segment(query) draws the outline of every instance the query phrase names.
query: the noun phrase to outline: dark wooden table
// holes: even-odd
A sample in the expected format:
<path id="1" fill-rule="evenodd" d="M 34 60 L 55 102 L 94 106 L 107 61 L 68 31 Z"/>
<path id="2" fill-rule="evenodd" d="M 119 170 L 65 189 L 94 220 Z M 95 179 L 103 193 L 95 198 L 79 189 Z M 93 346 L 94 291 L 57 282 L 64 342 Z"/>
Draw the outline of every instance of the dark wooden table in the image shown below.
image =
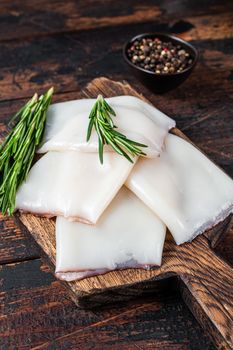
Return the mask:
<path id="1" fill-rule="evenodd" d="M 125 1 L 93 0 L 41 1 L 1 0 L 0 8 L 0 136 L 4 135 L 9 118 L 35 91 L 42 92 L 53 84 L 56 92 L 54 100 L 69 99 L 90 80 L 99 76 L 106 76 L 116 80 L 127 80 L 164 112 L 176 119 L 178 127 L 229 174 L 233 176 L 233 111 L 233 2 L 206 0 L 147 1 L 131 0 Z M 146 349 L 189 349 L 198 350 L 215 349 L 208 336 L 201 328 L 180 297 L 179 290 L 170 287 L 165 294 L 151 292 L 142 298 L 119 304 L 95 309 L 90 311 L 77 308 L 68 297 L 64 288 L 53 276 L 48 267 L 41 259 L 41 251 L 27 233 L 18 229 L 11 217 L 0 221 L 0 348 L 5 350 L 12 349 Z M 148 31 L 163 31 L 175 33 L 194 44 L 200 52 L 199 62 L 192 76 L 179 88 L 164 95 L 155 95 L 139 84 L 129 73 L 123 61 L 121 52 L 123 43 L 134 35 Z M 231 231 L 217 247 L 218 253 L 233 264 L 233 235 Z"/>

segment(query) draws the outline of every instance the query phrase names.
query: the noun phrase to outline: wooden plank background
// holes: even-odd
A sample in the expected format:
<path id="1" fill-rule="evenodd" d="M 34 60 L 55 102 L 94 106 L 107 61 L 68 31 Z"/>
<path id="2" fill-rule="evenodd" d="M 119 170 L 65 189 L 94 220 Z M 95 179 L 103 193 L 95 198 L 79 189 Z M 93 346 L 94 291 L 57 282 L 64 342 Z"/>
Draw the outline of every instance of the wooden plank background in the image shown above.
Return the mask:
<path id="1" fill-rule="evenodd" d="M 190 1 L 180 0 L 173 1 L 133 0 L 124 1 L 66 0 L 39 1 L 2 0 L 0 6 L 0 136 L 4 135 L 9 118 L 29 96 L 36 91 L 41 92 L 53 84 L 56 92 L 54 101 L 75 98 L 77 91 L 93 78 L 104 75 L 117 80 L 127 80 L 161 110 L 176 119 L 178 127 L 230 175 L 233 176 L 233 117 L 233 59 L 233 1 L 194 0 Z M 0 349 L 7 349 L 148 349 L 215 349 L 213 345 L 185 306 L 176 288 L 168 290 L 166 294 L 152 293 L 142 299 L 90 311 L 78 309 L 68 298 L 65 290 L 49 271 L 48 266 L 42 262 L 40 250 L 27 233 L 15 227 L 13 218 L 0 221 Z M 200 59 L 194 72 L 188 80 L 179 88 L 164 95 L 155 95 L 142 86 L 129 73 L 123 61 L 121 52 L 123 43 L 136 34 L 148 31 L 165 31 L 172 32 L 187 40 L 191 40 L 200 52 Z M 227 260 L 233 263 L 233 234 L 229 233 L 217 249 Z"/>

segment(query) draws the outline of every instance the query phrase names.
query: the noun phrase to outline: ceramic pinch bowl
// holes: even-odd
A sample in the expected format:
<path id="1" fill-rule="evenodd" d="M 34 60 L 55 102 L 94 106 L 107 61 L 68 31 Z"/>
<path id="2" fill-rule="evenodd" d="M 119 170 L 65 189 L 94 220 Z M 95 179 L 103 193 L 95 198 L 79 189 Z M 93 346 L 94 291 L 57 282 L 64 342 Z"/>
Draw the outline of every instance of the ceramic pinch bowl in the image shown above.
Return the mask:
<path id="1" fill-rule="evenodd" d="M 194 46 L 187 42 L 179 38 L 172 35 L 160 33 L 144 33 L 138 35 L 134 37 L 130 40 L 126 42 L 123 48 L 123 56 L 131 71 L 144 85 L 154 92 L 159 93 L 164 93 L 177 87 L 185 81 L 189 76 L 193 70 L 197 62 L 198 58 L 198 52 Z M 133 63 L 130 58 L 128 54 L 129 49 L 135 41 L 144 38 L 149 38 L 153 39 L 157 38 L 164 42 L 171 42 L 175 46 L 179 46 L 186 51 L 190 55 L 190 59 L 192 59 L 192 63 L 186 68 L 180 72 L 169 73 L 163 74 L 154 72 L 141 67 Z"/>

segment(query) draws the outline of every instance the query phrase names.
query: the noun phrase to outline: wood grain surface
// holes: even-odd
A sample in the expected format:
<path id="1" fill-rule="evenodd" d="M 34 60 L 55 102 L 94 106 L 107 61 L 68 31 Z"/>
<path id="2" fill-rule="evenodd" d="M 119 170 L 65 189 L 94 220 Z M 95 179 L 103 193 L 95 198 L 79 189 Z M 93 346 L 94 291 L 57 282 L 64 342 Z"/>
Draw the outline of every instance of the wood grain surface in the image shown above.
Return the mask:
<path id="1" fill-rule="evenodd" d="M 149 99 L 155 106 L 177 120 L 177 126 L 230 175 L 233 176 L 233 117 L 233 75 L 232 56 L 233 52 L 232 1 L 224 0 L 177 0 L 113 1 L 85 0 L 69 1 L 51 0 L 50 2 L 3 0 L 0 7 L 0 137 L 5 134 L 6 124 L 15 111 L 36 91 L 42 92 L 53 83 L 55 90 L 54 102 L 76 98 L 80 89 L 89 81 L 98 76 L 104 75 L 117 80 L 126 80 Z M 64 288 L 50 273 L 47 265 L 41 263 L 42 252 L 25 230 L 16 228 L 12 219 L 0 219 L 0 349 L 31 349 L 42 344 L 48 349 L 60 349 L 75 348 L 76 341 L 79 349 L 109 349 L 113 348 L 142 349 L 189 349 L 198 350 L 217 348 L 208 340 L 208 332 L 203 332 L 181 299 L 179 293 L 174 295 L 173 282 L 159 292 L 153 283 L 143 296 L 131 302 L 123 302 L 125 308 L 108 306 L 95 309 L 96 318 L 92 317 L 93 311 L 84 311 L 76 308 L 66 295 Z M 167 31 L 192 42 L 200 52 L 198 65 L 188 80 L 177 89 L 164 95 L 154 95 L 129 74 L 121 53 L 123 43 L 134 35 L 150 31 Z M 233 266 L 233 230 L 218 243 L 215 250 Z M 182 288 L 183 298 L 190 298 L 189 289 Z"/>
<path id="2" fill-rule="evenodd" d="M 92 307 L 118 301 L 120 299 L 130 298 L 135 284 L 153 280 L 154 281 L 168 278 L 175 275 L 179 277 L 185 286 L 190 295 L 188 298 L 187 293 L 183 292 L 186 302 L 195 315 L 204 326 L 208 325 L 208 330 L 218 346 L 233 347 L 233 268 L 217 256 L 210 247 L 207 241 L 207 237 L 214 242 L 231 227 L 231 218 L 227 218 L 224 222 L 219 224 L 212 230 L 196 239 L 191 243 L 177 246 L 168 234 L 164 248 L 162 266 L 150 270 L 136 269 L 129 269 L 114 271 L 105 274 L 84 279 L 80 281 L 65 282 L 68 293 L 77 305 Z M 49 261 L 54 268 L 56 257 L 55 223 L 52 219 L 41 218 L 31 214 L 20 214 L 18 217 L 35 239 L 47 256 Z M 97 78 L 89 83 L 85 89 L 79 93 L 78 98 L 92 98 L 101 93 L 107 96 L 132 95 L 146 99 L 128 85 L 102 78 Z M 182 132 L 174 128 L 172 132 L 181 137 L 186 138 Z M 136 285 L 139 294 L 141 289 Z"/>

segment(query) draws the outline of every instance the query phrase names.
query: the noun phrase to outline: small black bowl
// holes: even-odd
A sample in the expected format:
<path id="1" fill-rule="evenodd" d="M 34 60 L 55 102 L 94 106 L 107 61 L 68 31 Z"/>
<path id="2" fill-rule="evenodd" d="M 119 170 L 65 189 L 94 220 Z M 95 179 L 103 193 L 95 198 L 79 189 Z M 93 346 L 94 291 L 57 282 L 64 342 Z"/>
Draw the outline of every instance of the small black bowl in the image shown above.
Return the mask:
<path id="1" fill-rule="evenodd" d="M 168 34 L 158 33 L 144 33 L 134 37 L 124 45 L 123 52 L 124 59 L 125 59 L 134 75 L 146 86 L 153 91 L 157 93 L 163 93 L 173 89 L 185 81 L 191 73 L 195 66 L 198 58 L 198 53 L 196 49 L 189 43 L 177 37 Z M 194 62 L 187 68 L 181 72 L 177 73 L 159 74 L 145 69 L 137 66 L 132 62 L 128 56 L 127 51 L 134 41 L 143 38 L 159 38 L 161 41 L 166 42 L 170 41 L 175 45 L 179 45 L 187 51 Z"/>

